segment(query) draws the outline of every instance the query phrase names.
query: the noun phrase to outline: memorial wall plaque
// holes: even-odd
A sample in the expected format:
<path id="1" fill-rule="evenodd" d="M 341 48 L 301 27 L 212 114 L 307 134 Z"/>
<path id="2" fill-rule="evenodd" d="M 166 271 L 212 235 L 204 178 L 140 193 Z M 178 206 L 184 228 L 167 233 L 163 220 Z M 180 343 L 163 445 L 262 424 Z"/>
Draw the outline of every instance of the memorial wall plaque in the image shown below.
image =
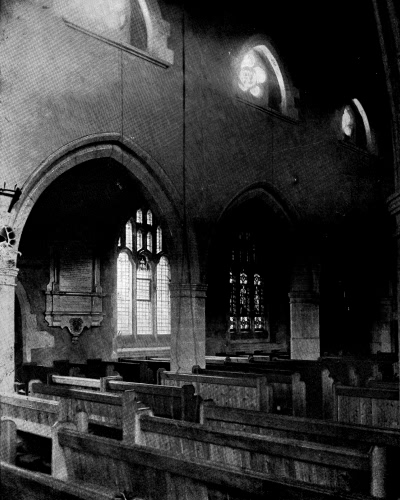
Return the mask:
<path id="1" fill-rule="evenodd" d="M 102 308 L 102 290 L 100 284 L 100 261 L 94 254 L 93 250 L 80 242 L 69 242 L 65 244 L 56 245 L 52 250 L 52 254 L 50 274 L 51 278 L 46 290 L 46 305 L 45 318 L 49 325 L 54 327 L 67 328 L 73 336 L 75 342 L 84 328 L 89 328 L 100 325 L 103 319 Z"/>

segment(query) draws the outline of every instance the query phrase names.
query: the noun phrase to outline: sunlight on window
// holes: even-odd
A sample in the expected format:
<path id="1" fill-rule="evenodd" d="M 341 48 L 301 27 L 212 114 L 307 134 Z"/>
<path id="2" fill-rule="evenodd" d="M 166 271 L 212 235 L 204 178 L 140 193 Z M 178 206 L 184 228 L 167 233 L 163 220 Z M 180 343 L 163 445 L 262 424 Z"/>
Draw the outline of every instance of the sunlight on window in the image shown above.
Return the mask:
<path id="1" fill-rule="evenodd" d="M 157 281 L 157 334 L 171 334 L 170 299 L 170 291 L 169 287 L 170 279 L 170 270 L 167 257 L 162 256 L 157 266 L 157 275 L 156 273 Z"/>
<path id="2" fill-rule="evenodd" d="M 263 93 L 263 89 L 262 84 L 266 82 L 267 78 L 267 74 L 260 59 L 252 49 L 251 51 L 244 56 L 240 66 L 239 81 L 239 88 L 245 92 L 249 91 L 254 97 L 261 97 Z"/>
<path id="3" fill-rule="evenodd" d="M 133 248 L 132 229 L 132 225 L 130 221 L 128 221 L 125 228 L 125 235 L 126 247 L 130 249 L 132 252 Z"/>
<path id="4" fill-rule="evenodd" d="M 170 265 L 167 256 L 162 254 L 155 258 L 156 254 L 163 252 L 163 233 L 151 210 L 142 208 L 136 211 L 135 218 L 130 219 L 121 230 L 119 237 L 117 265 L 117 322 L 119 335 L 163 335 L 171 333 Z"/>
<path id="5" fill-rule="evenodd" d="M 121 252 L 118 257 L 117 266 L 117 330 L 120 335 L 128 335 L 132 333 L 132 264 L 126 252 Z"/>
<path id="6" fill-rule="evenodd" d="M 342 119 L 342 129 L 345 135 L 349 137 L 351 137 L 352 134 L 354 129 L 354 118 L 352 113 L 349 107 L 347 105 L 343 112 Z"/>
<path id="7" fill-rule="evenodd" d="M 162 251 L 162 231 L 161 227 L 159 227 L 157 228 L 156 239 L 156 252 L 158 253 Z"/>
<path id="8" fill-rule="evenodd" d="M 143 234 L 141 229 L 140 228 L 137 232 L 137 237 L 136 245 L 137 251 L 141 250 L 143 246 Z"/>

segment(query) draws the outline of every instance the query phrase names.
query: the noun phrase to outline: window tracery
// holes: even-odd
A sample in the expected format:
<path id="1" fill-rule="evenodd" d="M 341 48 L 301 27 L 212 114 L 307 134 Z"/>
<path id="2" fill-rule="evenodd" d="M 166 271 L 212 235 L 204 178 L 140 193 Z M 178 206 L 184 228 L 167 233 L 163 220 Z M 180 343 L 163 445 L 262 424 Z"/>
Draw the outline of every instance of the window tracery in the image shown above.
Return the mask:
<path id="1" fill-rule="evenodd" d="M 231 251 L 231 260 L 229 278 L 230 293 L 229 308 L 229 330 L 232 332 L 258 332 L 266 331 L 265 296 L 264 292 L 265 284 L 265 278 L 262 271 L 259 269 L 260 249 L 255 237 L 251 232 L 240 232 L 233 243 L 233 247 Z"/>
<path id="2" fill-rule="evenodd" d="M 170 268 L 168 259 L 164 251 L 162 241 L 162 228 L 155 224 L 152 212 L 149 210 L 137 209 L 134 219 L 128 220 L 120 234 L 118 242 L 117 277 L 117 326 L 119 335 L 153 335 L 170 334 L 171 330 L 170 295 Z"/>

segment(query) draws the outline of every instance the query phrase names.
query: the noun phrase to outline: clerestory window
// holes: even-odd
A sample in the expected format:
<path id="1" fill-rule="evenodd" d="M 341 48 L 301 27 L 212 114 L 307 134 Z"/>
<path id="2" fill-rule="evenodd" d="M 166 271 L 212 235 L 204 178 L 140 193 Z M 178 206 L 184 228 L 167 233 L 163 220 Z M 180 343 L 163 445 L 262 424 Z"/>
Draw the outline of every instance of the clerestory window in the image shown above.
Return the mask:
<path id="1" fill-rule="evenodd" d="M 170 272 L 169 261 L 163 247 L 162 229 L 156 222 L 151 210 L 140 208 L 136 211 L 135 217 L 127 221 L 120 235 L 118 243 L 117 278 L 117 327 L 119 335 L 162 335 L 171 333 Z"/>
<path id="2" fill-rule="evenodd" d="M 244 53 L 240 59 L 238 70 L 238 79 L 237 83 L 239 90 L 240 96 L 247 99 L 255 104 L 270 108 L 280 113 L 287 113 L 287 91 L 282 72 L 276 59 L 266 45 L 255 45 L 251 49 Z"/>
<path id="3" fill-rule="evenodd" d="M 343 108 L 341 115 L 341 120 L 340 124 L 342 137 L 345 141 L 360 148 L 372 151 L 373 147 L 372 135 L 368 119 L 364 109 L 358 99 L 353 99 L 350 103 Z"/>

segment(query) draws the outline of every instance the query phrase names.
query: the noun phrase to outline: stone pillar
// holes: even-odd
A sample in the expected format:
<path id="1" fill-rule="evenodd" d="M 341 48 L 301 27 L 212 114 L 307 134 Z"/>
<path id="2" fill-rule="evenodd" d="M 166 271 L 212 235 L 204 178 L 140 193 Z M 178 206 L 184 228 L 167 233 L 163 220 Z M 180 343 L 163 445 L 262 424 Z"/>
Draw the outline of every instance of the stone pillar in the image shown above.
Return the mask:
<path id="1" fill-rule="evenodd" d="M 298 256 L 298 261 L 294 268 L 290 294 L 289 292 L 290 310 L 291 348 L 291 358 L 310 360 L 317 359 L 320 355 L 320 327 L 319 304 L 319 267 L 315 263 L 315 256 L 313 259 L 310 255 L 304 254 Z"/>
<path id="2" fill-rule="evenodd" d="M 299 359 L 310 360 L 317 359 L 320 355 L 320 338 L 319 305 L 319 294 L 314 292 L 300 291 L 289 292 L 290 306 L 291 347 L 291 359 Z"/>
<path id="3" fill-rule="evenodd" d="M 391 330 L 392 310 L 392 306 L 393 302 L 391 297 L 390 297 L 380 299 L 379 308 L 379 316 L 373 326 L 371 342 L 370 347 L 371 353 L 384 352 L 392 352 L 392 334 Z"/>
<path id="4" fill-rule="evenodd" d="M 14 387 L 15 367 L 14 358 L 15 322 L 14 312 L 15 304 L 15 289 L 18 270 L 15 266 L 15 262 L 16 252 L 7 243 L 3 242 L 0 245 L 0 306 L 1 310 L 0 317 L 0 393 L 14 393 Z"/>
<path id="5" fill-rule="evenodd" d="M 171 304 L 172 322 L 171 345 L 171 371 L 186 373 L 190 373 L 194 364 L 205 368 L 205 303 L 207 286 L 200 284 L 191 284 L 181 283 L 181 284 L 171 284 Z"/>
<path id="6" fill-rule="evenodd" d="M 388 198 L 388 208 L 391 215 L 395 217 L 395 227 L 394 236 L 396 239 L 397 279 L 397 290 L 396 294 L 397 302 L 397 323 L 399 324 L 400 298 L 400 191 L 398 191 Z M 398 332 L 398 337 L 399 351 L 400 353 L 400 335 Z M 400 422 L 400 408 L 399 413 L 398 421 Z M 396 329 L 399 331 L 399 328 Z"/>

